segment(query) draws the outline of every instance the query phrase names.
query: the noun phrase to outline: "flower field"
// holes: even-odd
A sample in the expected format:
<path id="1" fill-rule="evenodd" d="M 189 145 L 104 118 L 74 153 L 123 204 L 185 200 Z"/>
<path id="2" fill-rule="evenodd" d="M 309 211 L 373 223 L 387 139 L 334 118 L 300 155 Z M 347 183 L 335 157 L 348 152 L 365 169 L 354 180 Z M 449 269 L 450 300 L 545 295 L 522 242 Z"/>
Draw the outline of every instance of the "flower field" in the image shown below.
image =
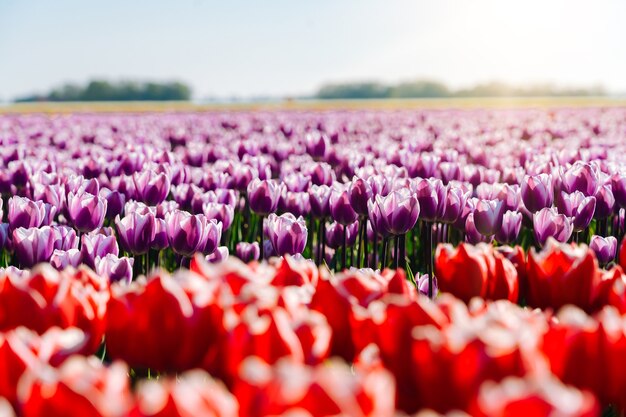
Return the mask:
<path id="1" fill-rule="evenodd" d="M 0 416 L 437 416 L 577 416 L 622 415 L 626 409 L 626 108 L 604 108 L 497 110 L 364 110 L 0 115 L 0 216 Z"/>

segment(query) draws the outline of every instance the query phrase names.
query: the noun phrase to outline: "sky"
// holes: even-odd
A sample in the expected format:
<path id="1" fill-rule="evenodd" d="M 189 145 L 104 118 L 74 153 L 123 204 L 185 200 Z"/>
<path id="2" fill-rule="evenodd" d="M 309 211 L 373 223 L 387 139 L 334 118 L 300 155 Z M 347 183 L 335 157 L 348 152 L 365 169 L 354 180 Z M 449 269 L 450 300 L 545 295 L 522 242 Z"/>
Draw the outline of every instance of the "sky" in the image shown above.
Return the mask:
<path id="1" fill-rule="evenodd" d="M 93 78 L 148 80 L 181 80 L 191 85 L 196 98 L 215 96 L 231 97 L 303 95 L 314 93 L 323 83 L 372 80 L 390 83 L 414 79 L 432 79 L 442 81 L 455 89 L 494 80 L 521 85 L 547 82 L 566 87 L 601 85 L 613 92 L 626 93 L 626 1 L 620 0 L 275 0 L 53 0 L 0 0 L 0 99 L 10 99 L 30 93 L 43 92 L 67 82 L 84 83 Z"/>

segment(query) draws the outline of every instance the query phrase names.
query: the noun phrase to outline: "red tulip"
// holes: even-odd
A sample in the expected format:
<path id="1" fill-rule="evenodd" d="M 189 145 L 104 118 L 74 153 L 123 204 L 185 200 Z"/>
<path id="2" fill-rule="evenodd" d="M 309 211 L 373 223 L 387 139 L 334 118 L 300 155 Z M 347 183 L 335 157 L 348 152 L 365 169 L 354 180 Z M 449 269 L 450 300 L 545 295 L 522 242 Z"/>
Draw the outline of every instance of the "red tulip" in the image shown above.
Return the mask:
<path id="1" fill-rule="evenodd" d="M 190 417 L 201 416 L 224 417 L 238 417 L 238 405 L 236 400 L 230 392 L 220 383 L 215 381 L 205 372 L 198 370 L 194 370 L 179 375 L 175 378 L 171 377 L 158 380 L 142 380 L 137 387 L 136 402 L 134 407 L 127 417 Z"/>
<path id="2" fill-rule="evenodd" d="M 42 368 L 35 371 L 26 373 L 19 386 L 19 397 L 21 405 L 21 415 L 25 417 L 38 416 L 114 417 L 126 415 L 131 403 L 131 398 L 126 366 L 120 363 L 114 363 L 107 369 L 96 357 L 86 358 L 79 356 L 74 356 L 67 361 L 57 370 L 50 368 Z"/>
<path id="3" fill-rule="evenodd" d="M 565 244 L 561 244 L 551 239 L 540 253 L 530 250 L 527 265 L 527 274 L 529 286 L 528 304 L 534 307 L 557 309 L 567 304 L 573 304 L 588 312 L 596 310 L 607 304 L 610 289 L 618 275 L 614 273 L 605 273 L 599 269 L 594 253 L 586 245 L 576 246 Z"/>
<path id="4" fill-rule="evenodd" d="M 86 268 L 59 272 L 48 265 L 41 265 L 34 268 L 27 278 L 14 277 L 9 274 L 0 275 L 0 330 L 6 330 L 21 326 L 27 327 L 41 334 L 55 325 L 62 328 L 77 327 L 84 331 L 90 342 L 85 345 L 83 354 L 95 353 L 101 342 L 105 326 L 106 304 L 109 296 L 107 279 L 96 275 Z M 16 314 L 16 312 L 29 312 L 26 314 Z"/>
<path id="5" fill-rule="evenodd" d="M 517 272 L 512 263 L 501 254 L 493 250 L 492 246 L 484 244 L 472 245 L 462 243 L 456 249 L 447 244 L 438 246 L 435 260 L 436 274 L 440 291 L 449 292 L 467 303 L 472 297 L 481 297 L 485 299 L 508 299 L 513 302 L 517 301 L 519 288 Z"/>
<path id="6" fill-rule="evenodd" d="M 381 368 L 366 371 L 357 369 L 353 374 L 346 364 L 336 360 L 332 360 L 316 367 L 310 367 L 284 360 L 271 367 L 258 358 L 250 357 L 243 362 L 240 371 L 240 376 L 233 391 L 240 404 L 240 415 L 255 417 L 301 413 L 312 416 L 334 416 L 338 415 L 359 417 L 366 416 L 394 416 L 394 382 L 388 372 Z"/>
<path id="7" fill-rule="evenodd" d="M 159 371 L 180 371 L 200 366 L 202 360 L 210 347 L 214 346 L 222 328 L 222 311 L 215 300 L 216 295 L 215 287 L 196 275 L 186 272 L 180 272 L 172 277 L 163 274 L 152 277 L 147 283 L 134 282 L 131 286 L 114 285 L 108 307 L 108 317 L 106 333 L 107 352 L 111 358 L 125 360 L 132 368 L 148 368 Z"/>
<path id="8" fill-rule="evenodd" d="M 488 381 L 482 384 L 471 413 L 471 415 L 479 417 L 523 417 L 527 416 L 546 417 L 554 416 L 571 417 L 593 417 L 599 415 L 600 407 L 595 397 L 588 391 L 580 391 L 572 387 L 566 386 L 555 378 L 546 376 L 536 378 L 528 377 L 523 379 L 509 377 L 498 383 Z"/>

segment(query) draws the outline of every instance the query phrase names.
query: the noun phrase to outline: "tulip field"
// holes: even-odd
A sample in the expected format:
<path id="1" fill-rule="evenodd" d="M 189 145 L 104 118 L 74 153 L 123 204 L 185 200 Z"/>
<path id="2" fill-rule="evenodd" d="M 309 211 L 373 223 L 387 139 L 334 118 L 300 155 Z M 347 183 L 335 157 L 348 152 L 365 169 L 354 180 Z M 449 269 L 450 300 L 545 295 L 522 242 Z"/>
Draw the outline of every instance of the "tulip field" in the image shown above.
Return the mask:
<path id="1" fill-rule="evenodd" d="M 539 109 L 286 110 L 146 113 L 0 114 L 0 416 L 312 416 L 624 416 L 626 406 L 626 107 Z"/>

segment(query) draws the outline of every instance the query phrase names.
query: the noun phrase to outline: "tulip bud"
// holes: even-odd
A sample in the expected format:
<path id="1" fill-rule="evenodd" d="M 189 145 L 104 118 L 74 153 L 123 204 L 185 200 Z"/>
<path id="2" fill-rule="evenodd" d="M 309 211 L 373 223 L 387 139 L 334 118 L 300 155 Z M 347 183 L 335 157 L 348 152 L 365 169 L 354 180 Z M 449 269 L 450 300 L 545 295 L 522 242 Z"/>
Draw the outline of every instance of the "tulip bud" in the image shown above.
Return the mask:
<path id="1" fill-rule="evenodd" d="M 148 251 L 156 236 L 156 220 L 154 215 L 151 211 L 144 214 L 136 211 L 132 212 L 127 211 L 128 214 L 123 218 L 117 216 L 115 221 L 116 227 L 122 248 L 126 251 L 136 255 L 143 254 Z"/>
<path id="2" fill-rule="evenodd" d="M 267 234 L 270 241 L 275 252 L 280 256 L 287 254 L 293 255 L 302 253 L 306 245 L 308 231 L 303 217 L 296 218 L 292 213 L 287 213 L 279 216 L 272 214 L 267 218 Z"/>
<path id="3" fill-rule="evenodd" d="M 344 225 L 348 225 L 354 223 L 357 219 L 357 214 L 350 204 L 350 200 L 348 192 L 345 188 L 332 188 L 329 199 L 330 213 L 334 220 Z"/>
<path id="4" fill-rule="evenodd" d="M 612 261 L 615 257 L 617 250 L 617 239 L 612 236 L 604 237 L 597 235 L 593 235 L 591 238 L 589 247 L 595 254 L 598 261 L 601 265 L 605 265 Z"/>
<path id="5" fill-rule="evenodd" d="M 134 173 L 132 177 L 136 192 L 136 198 L 150 206 L 153 206 L 160 203 L 165 200 L 170 190 L 170 177 L 165 173 L 158 173 L 150 169 Z"/>
<path id="6" fill-rule="evenodd" d="M 474 221 L 477 229 L 483 236 L 491 236 L 498 232 L 502 226 L 504 211 L 504 206 L 502 200 L 479 200 L 473 213 Z"/>
<path id="7" fill-rule="evenodd" d="M 553 200 L 553 195 L 552 176 L 547 174 L 541 174 L 532 176 L 526 175 L 523 180 L 520 189 L 521 197 L 525 207 L 532 213 L 535 213 L 544 208 L 552 206 Z"/>
<path id="8" fill-rule="evenodd" d="M 522 214 L 516 211 L 507 211 L 503 217 L 502 224 L 502 228 L 495 234 L 495 238 L 499 243 L 504 244 L 512 244 L 518 237 L 521 229 L 522 221 Z"/>
<path id="9" fill-rule="evenodd" d="M 247 190 L 250 208 L 255 213 L 265 216 L 276 211 L 281 193 L 282 187 L 272 180 L 264 180 L 254 179 L 248 186 Z"/>
<path id="10" fill-rule="evenodd" d="M 543 246 L 549 237 L 552 237 L 560 242 L 566 242 L 570 237 L 573 231 L 573 226 L 568 218 L 564 214 L 560 214 L 553 208 L 544 208 L 533 215 L 533 224 L 535 239 L 540 246 Z"/>
<path id="11" fill-rule="evenodd" d="M 132 281 L 133 275 L 133 269 L 134 259 L 126 257 L 118 257 L 117 255 L 110 253 L 103 257 L 96 259 L 96 271 L 99 275 L 107 277 L 110 282 L 122 282 L 128 284 Z"/>
<path id="12" fill-rule="evenodd" d="M 239 242 L 236 246 L 235 251 L 238 258 L 247 263 L 253 261 L 257 261 L 260 256 L 260 248 L 258 242 L 248 243 L 250 242 Z"/>

